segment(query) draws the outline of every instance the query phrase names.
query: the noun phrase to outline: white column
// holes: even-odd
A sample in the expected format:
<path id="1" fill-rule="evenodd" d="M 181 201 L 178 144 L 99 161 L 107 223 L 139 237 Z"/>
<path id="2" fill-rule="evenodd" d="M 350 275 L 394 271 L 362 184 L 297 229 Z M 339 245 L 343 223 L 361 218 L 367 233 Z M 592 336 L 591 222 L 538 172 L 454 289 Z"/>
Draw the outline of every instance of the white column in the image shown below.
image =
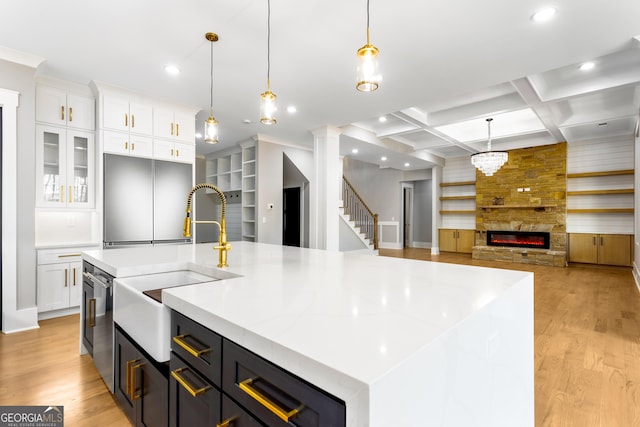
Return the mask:
<path id="1" fill-rule="evenodd" d="M 310 221 L 310 247 L 338 251 L 339 247 L 339 214 L 338 209 L 341 196 L 341 187 L 342 165 L 339 153 L 339 137 L 341 130 L 334 127 L 328 126 L 312 131 L 314 138 L 314 166 L 315 178 L 311 184 Z"/>
<path id="2" fill-rule="evenodd" d="M 434 166 L 432 169 L 432 240 L 431 255 L 437 255 L 440 253 L 439 248 L 439 233 L 438 231 L 441 225 L 441 217 L 440 213 L 441 207 L 441 203 L 440 199 L 441 193 L 440 183 L 442 182 L 443 168 L 440 166 Z"/>
<path id="3" fill-rule="evenodd" d="M 37 328 L 37 307 L 18 310 L 17 254 L 17 207 L 17 111 L 19 99 L 19 93 L 14 91 L 0 89 L 0 107 L 2 107 L 2 329 L 5 333 Z"/>

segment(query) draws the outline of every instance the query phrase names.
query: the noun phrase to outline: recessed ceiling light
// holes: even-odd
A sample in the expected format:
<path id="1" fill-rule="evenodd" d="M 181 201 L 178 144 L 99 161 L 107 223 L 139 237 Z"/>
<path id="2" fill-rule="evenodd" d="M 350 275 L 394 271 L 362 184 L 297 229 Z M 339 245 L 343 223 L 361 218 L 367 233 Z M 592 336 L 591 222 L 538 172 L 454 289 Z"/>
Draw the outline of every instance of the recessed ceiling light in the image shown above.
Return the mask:
<path id="1" fill-rule="evenodd" d="M 180 74 L 181 70 L 176 66 L 174 65 L 166 65 L 164 68 L 164 69 L 168 74 L 172 75 L 176 75 Z"/>
<path id="2" fill-rule="evenodd" d="M 579 68 L 583 71 L 588 71 L 594 68 L 595 67 L 595 63 L 590 61 L 582 64 Z"/>
<path id="3" fill-rule="evenodd" d="M 203 135 L 202 134 L 198 132 L 198 133 L 195 134 L 195 137 L 199 139 L 202 138 Z"/>
<path id="4" fill-rule="evenodd" d="M 556 13 L 557 10 L 553 7 L 549 7 L 542 9 L 533 14 L 531 18 L 534 22 L 546 22 L 550 20 Z"/>
<path id="5" fill-rule="evenodd" d="M 352 149 L 352 153 L 355 154 L 359 153 L 358 152 L 358 150 L 359 149 L 356 148 Z"/>
<path id="6" fill-rule="evenodd" d="M 244 119 L 242 122 L 245 124 L 251 124 L 251 120 L 249 119 Z"/>
<path id="7" fill-rule="evenodd" d="M 287 108 L 287 112 L 291 114 L 295 113 L 297 112 L 297 108 L 294 106 L 288 106 Z"/>
<path id="8" fill-rule="evenodd" d="M 381 159 L 382 162 L 387 161 L 387 157 L 386 156 L 382 156 Z"/>
<path id="9" fill-rule="evenodd" d="M 410 163 L 406 162 L 405 164 L 404 162 L 404 167 L 409 167 L 410 165 Z"/>
<path id="10" fill-rule="evenodd" d="M 379 122 L 383 123 L 387 121 L 387 120 L 386 116 L 382 116 L 378 118 Z"/>

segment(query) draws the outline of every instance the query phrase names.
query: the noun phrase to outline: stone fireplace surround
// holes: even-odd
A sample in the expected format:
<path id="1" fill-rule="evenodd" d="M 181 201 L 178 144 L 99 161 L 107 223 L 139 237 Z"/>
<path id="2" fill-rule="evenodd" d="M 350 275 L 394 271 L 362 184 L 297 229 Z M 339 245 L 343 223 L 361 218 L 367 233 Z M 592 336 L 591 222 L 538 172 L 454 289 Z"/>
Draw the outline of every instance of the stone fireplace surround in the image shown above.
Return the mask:
<path id="1" fill-rule="evenodd" d="M 551 145 L 513 150 L 509 150 L 509 160 L 493 177 L 487 177 L 476 170 L 476 223 L 475 244 L 472 250 L 472 259 L 504 261 L 562 267 L 567 266 L 566 203 L 566 142 Z M 487 230 L 506 231 L 542 231 L 550 233 L 550 249 L 525 248 L 492 246 L 487 245 Z"/>

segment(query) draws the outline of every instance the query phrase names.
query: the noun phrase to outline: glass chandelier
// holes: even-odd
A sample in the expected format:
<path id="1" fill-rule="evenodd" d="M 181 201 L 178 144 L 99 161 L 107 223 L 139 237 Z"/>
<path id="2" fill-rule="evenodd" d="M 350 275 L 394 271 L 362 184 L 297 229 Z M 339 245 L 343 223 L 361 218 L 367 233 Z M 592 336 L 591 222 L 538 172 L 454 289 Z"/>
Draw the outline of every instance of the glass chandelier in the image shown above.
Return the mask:
<path id="1" fill-rule="evenodd" d="M 471 164 L 487 176 L 491 176 L 501 168 L 508 159 L 508 153 L 505 151 L 491 151 L 491 129 L 490 127 L 492 118 L 487 118 L 488 134 L 488 146 L 487 151 L 474 154 L 471 157 Z"/>
<path id="2" fill-rule="evenodd" d="M 375 91 L 379 86 L 380 78 L 378 70 L 378 66 L 377 57 L 379 52 L 378 48 L 370 43 L 369 12 L 369 0 L 367 0 L 367 24 L 366 31 L 367 41 L 365 45 L 358 49 L 357 54 L 358 61 L 357 74 L 357 80 L 356 87 L 358 91 L 368 92 Z"/>
<path id="3" fill-rule="evenodd" d="M 209 41 L 211 46 L 210 63 L 210 115 L 205 121 L 205 136 L 204 141 L 210 144 L 214 144 L 218 143 L 218 122 L 213 115 L 213 43 L 217 42 L 219 38 L 216 33 L 209 32 L 205 34 L 205 38 Z"/>
<path id="4" fill-rule="evenodd" d="M 270 0 L 268 0 L 268 23 L 267 27 L 268 31 L 267 38 L 267 90 L 259 96 L 261 97 L 260 104 L 260 122 L 267 125 L 276 124 L 275 114 L 277 110 L 276 101 L 276 96 L 270 89 L 270 18 L 271 14 L 270 5 Z"/>

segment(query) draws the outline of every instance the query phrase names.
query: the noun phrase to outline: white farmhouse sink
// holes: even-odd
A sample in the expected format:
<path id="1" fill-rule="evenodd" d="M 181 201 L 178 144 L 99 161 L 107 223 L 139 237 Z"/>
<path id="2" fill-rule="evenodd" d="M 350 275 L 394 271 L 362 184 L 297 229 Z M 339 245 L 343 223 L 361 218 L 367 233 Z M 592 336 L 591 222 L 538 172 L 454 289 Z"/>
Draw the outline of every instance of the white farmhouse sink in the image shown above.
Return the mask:
<path id="1" fill-rule="evenodd" d="M 182 270 L 169 272 L 124 278 L 114 280 L 114 309 L 113 313 L 114 321 L 122 328 L 143 348 L 158 362 L 168 361 L 170 356 L 170 310 L 165 305 L 149 296 L 143 293 L 147 291 L 215 281 L 219 279 L 191 271 Z"/>

